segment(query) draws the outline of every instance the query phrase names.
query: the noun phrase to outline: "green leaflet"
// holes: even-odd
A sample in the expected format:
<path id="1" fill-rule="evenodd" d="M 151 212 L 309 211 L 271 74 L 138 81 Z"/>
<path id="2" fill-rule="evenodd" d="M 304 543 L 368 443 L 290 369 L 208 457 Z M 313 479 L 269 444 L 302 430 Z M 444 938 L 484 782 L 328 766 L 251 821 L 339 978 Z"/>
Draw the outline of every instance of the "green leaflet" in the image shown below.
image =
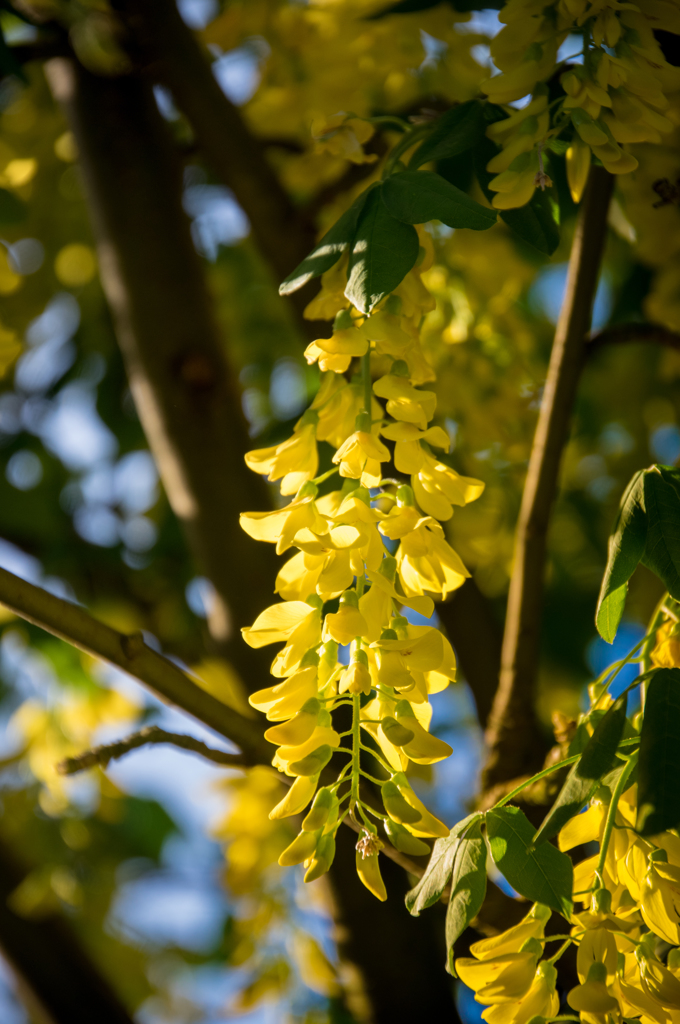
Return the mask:
<path id="1" fill-rule="evenodd" d="M 481 819 L 474 822 L 464 837 L 459 841 L 454 860 L 451 878 L 451 892 L 447 911 L 445 932 L 447 949 L 447 971 L 456 977 L 453 952 L 455 943 L 478 913 L 485 898 L 487 881 L 486 870 L 487 851 L 481 828 Z"/>
<path id="2" fill-rule="evenodd" d="M 558 247 L 560 239 L 559 226 L 555 218 L 552 205 L 548 193 L 537 189 L 531 201 L 525 206 L 517 209 L 508 210 L 501 212 L 501 218 L 518 237 L 542 253 L 552 255 Z"/>
<path id="3" fill-rule="evenodd" d="M 642 836 L 649 836 L 680 825 L 680 787 L 677 782 L 680 772 L 680 670 L 676 668 L 662 668 L 655 672 L 648 685 L 641 736 L 638 766 L 638 809 L 636 829 Z"/>
<path id="4" fill-rule="evenodd" d="M 439 117 L 435 123 L 432 131 L 411 157 L 408 167 L 409 171 L 414 171 L 426 162 L 448 159 L 468 151 L 483 138 L 486 126 L 483 104 L 478 100 L 471 100 L 451 109 Z"/>
<path id="5" fill-rule="evenodd" d="M 395 289 L 414 265 L 418 256 L 419 246 L 418 236 L 415 228 L 396 219 L 391 215 L 382 199 L 380 187 L 371 191 L 359 218 L 351 247 L 348 272 L 348 279 L 345 295 L 356 308 L 366 314 L 386 295 Z"/>
<path id="6" fill-rule="evenodd" d="M 322 238 L 312 251 L 279 286 L 279 295 L 288 295 L 298 290 L 314 278 L 319 276 L 334 265 L 353 240 L 360 215 L 372 189 L 367 189 L 355 201 Z"/>
<path id="7" fill-rule="evenodd" d="M 437 220 L 453 228 L 469 228 L 475 230 L 484 230 L 496 223 L 496 212 L 481 205 L 436 173 L 429 171 L 407 171 L 392 175 L 383 183 L 382 192 L 383 202 L 393 217 L 408 224 L 414 224 Z"/>
<path id="8" fill-rule="evenodd" d="M 406 907 L 413 916 L 419 916 L 420 912 L 438 901 L 442 893 L 449 883 L 453 869 L 457 849 L 467 830 L 477 823 L 481 823 L 482 815 L 474 813 L 459 822 L 452 830 L 448 837 L 436 840 L 426 871 L 418 883 L 405 897 Z"/>
<path id="9" fill-rule="evenodd" d="M 661 578 L 673 598 L 680 599 L 680 471 L 666 466 L 654 466 L 636 474 L 626 489 L 609 543 L 609 554 L 596 611 L 596 625 L 601 636 L 608 642 L 613 642 L 623 612 L 629 580 L 639 561 Z"/>
<path id="10" fill-rule="evenodd" d="M 587 802 L 600 784 L 602 779 L 614 766 L 617 747 L 622 737 L 626 721 L 627 698 L 625 694 L 616 700 L 597 724 L 583 751 L 580 760 L 573 765 L 555 802 L 533 839 L 533 846 L 537 847 L 555 835 Z"/>
<path id="11" fill-rule="evenodd" d="M 645 471 L 639 471 L 632 479 L 622 498 L 614 529 L 609 539 L 608 560 L 600 592 L 596 613 L 597 629 L 604 640 L 610 643 L 614 640 L 623 611 L 628 587 L 628 582 L 644 552 L 647 532 L 647 524 L 644 500 L 644 483 Z"/>
<path id="12" fill-rule="evenodd" d="M 532 848 L 534 829 L 522 811 L 517 807 L 507 806 L 487 811 L 486 824 L 493 860 L 506 879 L 514 889 L 529 900 L 545 904 L 569 919 L 573 909 L 571 898 L 573 882 L 573 870 L 570 858 L 550 844 L 544 844 L 536 849 Z"/>

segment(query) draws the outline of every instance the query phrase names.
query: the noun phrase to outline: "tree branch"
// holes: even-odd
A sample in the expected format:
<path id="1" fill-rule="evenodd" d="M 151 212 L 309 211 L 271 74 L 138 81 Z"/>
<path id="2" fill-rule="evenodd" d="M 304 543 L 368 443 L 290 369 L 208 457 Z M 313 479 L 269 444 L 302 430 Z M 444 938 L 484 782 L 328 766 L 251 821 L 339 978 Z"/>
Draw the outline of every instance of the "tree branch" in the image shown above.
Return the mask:
<path id="1" fill-rule="evenodd" d="M 271 747 L 264 739 L 257 723 L 244 717 L 202 689 L 171 661 L 147 646 L 141 633 L 125 635 L 98 621 L 82 608 L 66 601 L 0 568 L 0 602 L 21 617 L 76 647 L 130 674 L 165 702 L 180 708 L 240 747 L 243 752 L 242 759 L 245 764 L 271 764 Z"/>
<path id="2" fill-rule="evenodd" d="M 243 754 L 236 754 L 209 747 L 201 741 L 189 735 L 168 732 L 153 724 L 120 740 L 92 748 L 74 757 L 66 758 L 57 765 L 57 772 L 62 775 L 72 775 L 96 766 L 106 768 L 110 761 L 121 758 L 131 751 L 149 744 L 169 744 L 193 752 L 214 763 L 230 767 L 245 767 L 247 762 Z"/>
<path id="3" fill-rule="evenodd" d="M 221 653 L 256 690 L 270 674 L 268 652 L 253 650 L 243 643 L 238 629 L 251 623 L 269 601 L 278 562 L 271 547 L 251 541 L 239 528 L 239 512 L 270 505 L 266 484 L 246 467 L 242 456 L 250 446 L 236 382 L 226 360 L 226 346 L 217 329 L 201 263 L 191 240 L 189 223 L 181 204 L 181 169 L 177 153 L 156 105 L 150 84 L 133 75 L 112 79 L 93 75 L 74 61 L 56 58 L 45 65 L 48 80 L 76 138 L 98 247 L 101 279 L 113 316 L 135 403 L 172 509 L 183 524 L 198 564 L 214 585 L 217 595 L 208 623 Z"/>
<path id="4" fill-rule="evenodd" d="M 183 21 L 173 0 L 115 0 L 113 5 L 124 18 L 150 72 L 170 89 L 178 107 L 188 119 L 206 159 L 224 183 L 231 189 L 248 217 L 257 246 L 279 281 L 287 276 L 315 243 L 314 226 L 293 204 L 266 158 L 262 144 L 249 130 L 239 111 L 223 93 L 212 72 L 208 55 Z M 309 299 L 305 297 L 297 303 L 303 307 Z"/>
<path id="5" fill-rule="evenodd" d="M 660 325 L 649 323 L 632 323 L 609 327 L 591 336 L 588 342 L 586 351 L 588 356 L 609 344 L 638 343 L 652 343 L 680 350 L 680 334 Z"/>
<path id="6" fill-rule="evenodd" d="M 613 179 L 603 168 L 592 168 L 580 211 L 572 247 L 565 297 L 557 327 L 526 480 L 515 541 L 514 567 L 509 591 L 499 685 L 492 708 L 487 735 L 489 757 L 483 773 L 483 788 L 535 770 L 546 752 L 535 716 L 534 699 L 538 669 L 540 626 L 543 596 L 547 529 L 557 486 L 562 452 L 568 436 L 573 404 L 583 362 L 606 233 L 607 215 Z"/>

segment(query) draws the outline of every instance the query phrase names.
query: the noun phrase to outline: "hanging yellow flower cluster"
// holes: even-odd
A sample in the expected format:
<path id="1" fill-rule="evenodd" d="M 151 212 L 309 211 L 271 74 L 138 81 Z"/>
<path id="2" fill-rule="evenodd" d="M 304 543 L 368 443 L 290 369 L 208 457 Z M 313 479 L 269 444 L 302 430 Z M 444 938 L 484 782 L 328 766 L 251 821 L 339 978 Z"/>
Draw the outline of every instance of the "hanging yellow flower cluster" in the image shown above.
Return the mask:
<path id="1" fill-rule="evenodd" d="M 421 281 L 422 263 L 367 317 L 354 310 L 334 287 L 336 268 L 324 275 L 321 294 L 312 304 L 336 315 L 332 337 L 311 343 L 306 352 L 309 363 L 318 361 L 322 374 L 320 390 L 286 442 L 245 455 L 250 468 L 280 483 L 281 494 L 293 499 L 279 511 L 243 513 L 240 523 L 252 538 L 276 544 L 277 553 L 296 550 L 278 574 L 275 590 L 283 600 L 265 610 L 242 635 L 250 646 L 284 642 L 271 667 L 276 683 L 252 695 L 249 702 L 275 724 L 264 734 L 277 748 L 272 765 L 296 781 L 270 815 L 275 818 L 298 814 L 314 799 L 300 832 L 279 858 L 282 865 L 305 864 L 307 882 L 325 873 L 333 862 L 336 831 L 347 814 L 361 827 L 356 867 L 363 882 L 379 899 L 387 898 L 377 862 L 381 842 L 375 822 L 380 822 L 389 841 L 401 852 L 424 855 L 429 849 L 422 838 L 449 835 L 446 826 L 429 813 L 413 791 L 406 774 L 409 763 L 432 764 L 449 756 L 451 748 L 428 731 L 432 711 L 428 698 L 455 679 L 455 657 L 449 642 L 435 625 L 412 625 L 402 612 L 408 608 L 429 619 L 434 612 L 433 596 L 445 598 L 470 574 L 446 539 L 441 522 L 482 493 L 483 483 L 460 476 L 431 450 L 448 450 L 450 440 L 442 428 L 430 425 L 436 407 L 436 394 L 417 386 L 435 377 L 420 345 L 417 328 L 424 303 L 432 302 Z M 332 444 L 334 468 L 319 477 L 318 441 Z M 385 813 L 369 803 L 359 786 L 363 777 L 379 788 Z M 349 706 L 352 727 L 337 732 L 335 712 Z M 338 473 L 343 486 L 320 496 L 318 486 Z M 327 765 L 342 755 L 348 762 L 335 774 Z M 369 758 L 380 779 L 365 770 Z M 348 659 L 339 659 L 340 648 L 349 647 Z M 375 366 L 388 370 L 373 380 Z M 346 379 L 354 364 L 359 372 Z"/>
<path id="2" fill-rule="evenodd" d="M 456 972 L 485 1008 L 481 1017 L 489 1024 L 542 1024 L 547 1020 L 580 1019 L 588 1024 L 614 1024 L 636 1017 L 648 1024 L 668 1024 L 676 1020 L 680 1007 L 680 840 L 675 829 L 643 838 L 639 831 L 638 785 L 634 782 L 638 751 L 631 752 L 612 785 L 599 787 L 584 813 L 574 815 L 558 834 L 558 848 L 565 852 L 598 842 L 600 850 L 574 867 L 573 902 L 582 904 L 583 910 L 571 916 L 569 935 L 544 935 L 552 911 L 548 907 L 535 903 L 521 923 L 494 937 L 474 943 L 470 948 L 472 956 L 455 960 Z M 559 1017 L 556 962 L 570 945 L 577 945 L 576 965 L 579 983 L 566 994 L 566 1002 L 577 1017 Z M 651 664 L 676 664 L 667 624 L 658 631 Z M 599 688 L 590 688 L 599 708 L 613 702 Z M 564 940 L 554 955 L 543 960 L 546 942 Z M 629 744 L 637 743 L 638 715 L 630 730 Z"/>
<path id="3" fill-rule="evenodd" d="M 593 155 L 613 174 L 627 173 L 637 168 L 637 159 L 625 149 L 627 143 L 658 142 L 677 125 L 676 113 L 669 107 L 668 95 L 680 86 L 680 71 L 667 63 L 653 31 L 680 32 L 680 4 L 675 0 L 646 0 L 638 5 L 605 0 L 509 0 L 499 15 L 504 27 L 491 43 L 491 55 L 501 73 L 481 84 L 484 92 L 496 104 L 508 104 L 531 94 L 531 101 L 521 111 L 510 109 L 510 118 L 492 124 L 486 134 L 503 148 L 486 166 L 495 175 L 488 186 L 497 193 L 492 205 L 500 209 L 518 208 L 529 201 L 536 186 L 551 184 L 542 164 L 542 149 L 559 136 L 570 140 L 567 152 L 567 173 L 574 201 L 580 201 Z M 582 52 L 571 55 L 584 62 L 572 65 L 557 59 L 558 48 L 569 37 L 583 37 Z M 550 80 L 562 70 L 559 81 L 566 95 L 556 98 L 549 91 Z"/>

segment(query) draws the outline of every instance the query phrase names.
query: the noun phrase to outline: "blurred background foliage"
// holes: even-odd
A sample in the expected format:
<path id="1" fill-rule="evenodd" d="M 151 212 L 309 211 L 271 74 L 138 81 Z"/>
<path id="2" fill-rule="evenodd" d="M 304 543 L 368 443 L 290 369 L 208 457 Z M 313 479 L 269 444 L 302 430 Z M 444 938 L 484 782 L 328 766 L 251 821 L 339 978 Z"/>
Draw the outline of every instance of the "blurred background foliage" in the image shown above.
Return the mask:
<path id="1" fill-rule="evenodd" d="M 301 876 L 275 867 L 292 825 L 266 817 L 282 789 L 272 772 L 227 772 L 165 747 L 136 753 L 108 770 L 65 781 L 53 767 L 63 757 L 152 721 L 205 737 L 208 731 L 151 698 L 130 680 L 5 613 L 0 634 L 0 713 L 5 728 L 0 761 L 1 833 L 32 869 L 11 896 L 13 909 L 35 920 L 57 907 L 70 919 L 89 951 L 140 1022 L 295 1021 L 361 1020 L 362 1009 L 336 956 L 330 899 L 322 881 L 302 889 Z M 233 679 L 212 654 L 205 620 L 212 587 L 200 574 L 161 487 L 132 399 L 97 270 L 97 258 L 74 142 L 48 87 L 40 61 L 0 84 L 0 359 L 10 366 L 0 386 L 0 565 L 88 609 L 118 629 L 144 631 L 147 642 L 203 673 L 207 687 L 233 701 Z M 370 180 L 393 137 L 387 130 L 371 137 L 361 154 L 313 139 L 320 123 L 340 110 L 362 116 L 445 107 L 475 95 L 488 66 L 488 37 L 499 27 L 494 10 L 461 15 L 446 4 L 412 14 L 365 20 L 381 6 L 372 0 L 297 3 L 292 0 L 182 0 L 180 13 L 209 46 L 217 81 L 245 118 L 298 207 L 327 227 Z M 437 373 L 438 419 L 452 437 L 451 465 L 487 483 L 483 498 L 455 514 L 451 538 L 501 622 L 510 566 L 513 532 L 568 259 L 575 209 L 562 188 L 562 245 L 550 260 L 518 243 L 503 224 L 481 234 L 430 226 L 436 260 L 424 279 L 434 301 L 422 332 Z M 655 460 L 673 465 L 680 456 L 678 393 L 680 352 L 649 344 L 607 345 L 592 353 L 584 370 L 551 531 L 539 709 L 547 733 L 554 710 L 577 714 L 587 681 L 618 654 L 595 639 L 593 616 L 610 527 L 624 487 L 633 472 Z M 167 91 L 157 87 L 157 102 L 184 162 L 183 203 L 209 285 L 253 441 L 258 448 L 284 437 L 316 390 L 318 373 L 304 364 L 299 328 L 250 238 L 248 221 L 233 194 L 215 179 Z M 653 180 L 680 173 L 679 138 L 661 146 L 636 146 L 641 170 L 619 183 L 593 327 L 648 320 L 680 328 L 680 236 L 676 205 L 654 208 Z M 435 699 L 435 728 L 454 745 L 454 757 L 418 782 L 439 814 L 453 824 L 474 796 L 482 739 L 470 692 L 462 681 Z M 115 48 L 100 4 L 85 2 L 71 21 L 71 40 L 82 62 L 97 73 Z M 642 568 L 633 582 L 621 647 L 640 637 L 661 586 Z M 31 1020 L 5 967 L 0 975 L 0 1017 L 7 1024 Z M 38 30 L 3 5 L 0 22 L 9 45 L 31 45 Z"/>

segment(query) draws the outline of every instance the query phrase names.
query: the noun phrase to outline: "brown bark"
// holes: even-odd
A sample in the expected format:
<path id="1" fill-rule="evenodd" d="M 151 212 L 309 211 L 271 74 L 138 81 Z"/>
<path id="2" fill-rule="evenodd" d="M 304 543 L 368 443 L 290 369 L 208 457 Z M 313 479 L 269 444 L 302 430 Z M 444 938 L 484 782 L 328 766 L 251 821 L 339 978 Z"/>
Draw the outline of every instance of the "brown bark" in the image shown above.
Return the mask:
<path id="1" fill-rule="evenodd" d="M 539 769 L 546 749 L 535 715 L 534 700 L 538 669 L 541 614 L 543 599 L 547 528 L 556 492 L 563 448 L 567 441 L 576 390 L 585 355 L 588 332 L 606 234 L 607 216 L 613 178 L 605 169 L 593 167 L 582 203 L 573 243 L 564 302 L 558 322 L 525 485 L 516 535 L 514 565 L 509 591 L 499 686 L 494 700 L 487 732 L 489 756 L 483 775 L 483 789 L 489 789 L 495 784 Z"/>
<path id="2" fill-rule="evenodd" d="M 111 307 L 135 402 L 172 508 L 185 527 L 199 565 L 217 589 L 217 599 L 210 621 L 211 633 L 251 691 L 266 685 L 269 654 L 252 650 L 243 643 L 238 628 L 250 624 L 268 602 L 276 570 L 272 549 L 249 539 L 239 528 L 238 511 L 267 508 L 268 497 L 264 483 L 244 466 L 243 453 L 250 447 L 238 395 L 230 377 L 199 259 L 192 244 L 188 221 L 181 207 L 181 171 L 177 155 L 156 106 L 150 85 L 134 75 L 111 80 L 93 75 L 71 60 L 58 57 L 44 66 L 53 91 L 64 110 L 77 141 L 98 248 L 102 284 Z"/>
<path id="3" fill-rule="evenodd" d="M 226 185 L 233 190 L 250 221 L 254 239 L 263 257 L 279 282 L 289 274 L 312 247 L 315 241 L 315 228 L 294 205 L 267 160 L 260 140 L 250 132 L 240 112 L 222 91 L 212 72 L 209 56 L 183 21 L 173 0 L 116 0 L 114 5 L 129 26 L 133 51 L 148 68 L 150 74 L 169 88 L 178 107 L 188 119 L 207 162 Z M 309 300 L 308 295 L 292 298 L 300 313 Z"/>

